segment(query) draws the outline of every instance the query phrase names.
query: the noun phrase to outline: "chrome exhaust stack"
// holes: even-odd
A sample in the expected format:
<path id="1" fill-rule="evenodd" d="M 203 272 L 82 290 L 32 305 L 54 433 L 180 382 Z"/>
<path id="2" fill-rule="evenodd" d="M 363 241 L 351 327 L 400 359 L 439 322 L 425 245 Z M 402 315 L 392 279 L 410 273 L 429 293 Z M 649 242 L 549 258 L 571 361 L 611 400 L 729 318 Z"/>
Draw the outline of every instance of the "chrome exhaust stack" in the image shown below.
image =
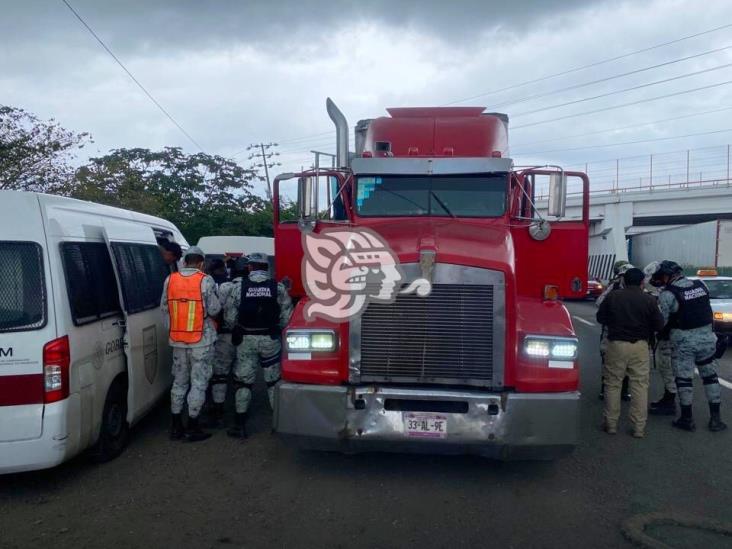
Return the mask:
<path id="1" fill-rule="evenodd" d="M 344 115 L 331 99 L 327 97 L 326 105 L 327 111 L 329 116 L 334 123 L 336 128 L 336 138 L 337 142 L 336 151 L 336 164 L 338 168 L 347 168 L 349 164 L 348 124 Z"/>

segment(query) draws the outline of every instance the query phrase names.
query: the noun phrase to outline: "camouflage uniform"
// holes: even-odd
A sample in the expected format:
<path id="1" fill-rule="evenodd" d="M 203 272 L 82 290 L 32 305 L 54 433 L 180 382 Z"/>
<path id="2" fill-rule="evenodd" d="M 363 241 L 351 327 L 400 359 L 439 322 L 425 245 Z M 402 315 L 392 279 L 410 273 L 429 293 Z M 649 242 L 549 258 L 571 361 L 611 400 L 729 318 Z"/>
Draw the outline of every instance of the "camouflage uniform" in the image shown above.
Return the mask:
<path id="1" fill-rule="evenodd" d="M 217 295 L 216 284 L 210 276 L 205 276 L 201 282 L 205 318 L 203 335 L 199 343 L 189 344 L 169 341 L 169 345 L 173 348 L 173 385 L 171 391 L 171 410 L 173 414 L 180 414 L 187 399 L 189 417 L 197 418 L 205 401 L 206 391 L 212 372 L 212 366 L 211 362 L 214 343 L 216 339 L 216 327 L 213 319 L 221 310 L 221 305 Z M 161 302 L 161 309 L 166 327 L 169 329 L 169 314 L 167 294 L 169 278 L 165 282 Z M 197 269 L 187 267 L 180 270 L 180 274 L 187 276 L 197 273 Z"/>
<path id="2" fill-rule="evenodd" d="M 716 359 L 706 362 L 715 355 L 716 347 L 716 337 L 712 330 L 712 323 L 708 325 L 686 330 L 672 329 L 670 334 L 671 352 L 671 362 L 676 381 L 680 404 L 684 406 L 691 406 L 693 399 L 693 382 L 694 370 L 698 367 L 700 376 L 703 381 L 708 403 L 717 404 L 721 402 L 721 392 L 716 371 Z M 662 291 L 659 298 L 659 306 L 665 321 L 668 322 L 670 316 L 679 311 L 679 304 L 674 294 L 669 291 Z M 691 288 L 693 285 L 691 281 L 683 277 L 670 283 L 680 288 Z"/>
<path id="3" fill-rule="evenodd" d="M 246 414 L 251 401 L 251 391 L 256 375 L 257 366 L 262 366 L 264 378 L 267 385 L 270 404 L 273 403 L 274 386 L 280 378 L 281 344 L 279 338 L 274 338 L 268 335 L 244 335 L 242 343 L 236 348 L 236 360 L 234 366 L 234 383 L 236 387 L 235 403 L 237 414 Z M 242 285 L 240 281 L 231 290 L 224 305 L 224 324 L 233 326 L 238 323 L 239 307 L 241 300 Z M 277 286 L 277 300 L 280 307 L 280 316 L 279 329 L 284 328 L 289 321 L 293 308 L 291 299 L 284 285 L 280 282 Z M 260 270 L 249 273 L 249 281 L 259 283 L 270 279 L 269 272 Z"/>
<path id="4" fill-rule="evenodd" d="M 226 397 L 228 380 L 236 354 L 236 349 L 231 340 L 231 330 L 233 326 L 226 323 L 224 319 L 214 347 L 213 371 L 213 375 L 211 379 L 211 387 L 212 399 L 215 404 L 224 404 Z M 235 285 L 241 285 L 241 276 L 229 282 L 220 284 L 218 290 L 219 299 L 223 307 L 227 300 L 229 294 Z"/>
<path id="5" fill-rule="evenodd" d="M 657 344 L 655 358 L 655 365 L 662 379 L 666 391 L 675 394 L 677 391 L 672 363 L 672 359 L 673 345 L 669 339 L 660 339 Z"/>

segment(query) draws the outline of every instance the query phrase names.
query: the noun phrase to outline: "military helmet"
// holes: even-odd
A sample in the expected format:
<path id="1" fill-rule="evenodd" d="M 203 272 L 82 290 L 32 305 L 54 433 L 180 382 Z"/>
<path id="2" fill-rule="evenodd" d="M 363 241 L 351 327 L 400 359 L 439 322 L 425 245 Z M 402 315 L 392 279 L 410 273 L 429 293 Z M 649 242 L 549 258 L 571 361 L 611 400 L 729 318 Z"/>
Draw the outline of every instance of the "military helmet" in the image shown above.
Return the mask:
<path id="1" fill-rule="evenodd" d="M 615 276 L 622 275 L 627 269 L 632 267 L 628 261 L 624 260 L 619 260 L 614 263 L 613 268 L 613 272 Z"/>
<path id="2" fill-rule="evenodd" d="M 674 276 L 683 273 L 683 268 L 677 263 L 673 261 L 669 260 L 664 260 L 659 264 L 657 272 L 655 273 L 659 276 L 664 275 L 670 276 Z"/>
<path id="3" fill-rule="evenodd" d="M 238 257 L 234 262 L 232 270 L 235 275 L 239 274 L 243 274 L 247 272 L 248 261 L 246 257 Z"/>
<path id="4" fill-rule="evenodd" d="M 268 259 L 268 255 L 264 253 L 252 253 L 246 257 L 248 263 L 257 264 L 267 264 L 269 263 Z"/>
<path id="5" fill-rule="evenodd" d="M 619 266 L 617 270 L 615 272 L 616 276 L 621 276 L 625 274 L 628 270 L 635 268 L 634 265 L 629 262 L 624 262 L 623 264 Z"/>

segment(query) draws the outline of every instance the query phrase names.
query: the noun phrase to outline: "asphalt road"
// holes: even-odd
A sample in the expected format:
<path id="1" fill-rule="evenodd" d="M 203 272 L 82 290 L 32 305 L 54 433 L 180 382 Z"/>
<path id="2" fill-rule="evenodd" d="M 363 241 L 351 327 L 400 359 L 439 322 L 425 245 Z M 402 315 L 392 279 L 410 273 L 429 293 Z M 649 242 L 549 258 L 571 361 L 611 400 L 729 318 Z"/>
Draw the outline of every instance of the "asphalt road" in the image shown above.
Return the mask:
<path id="1" fill-rule="evenodd" d="M 631 516 L 653 512 L 674 512 L 732 521 L 732 430 L 717 435 L 706 431 L 707 411 L 698 377 L 695 410 L 699 427 L 695 434 L 672 430 L 669 417 L 650 417 L 647 438 L 638 441 L 623 431 L 613 438 L 600 431 L 598 328 L 594 322 L 594 305 L 574 302 L 570 307 L 581 342 L 582 386 L 581 443 L 572 455 L 555 462 L 494 462 L 479 458 L 372 454 L 351 456 L 298 451 L 287 447 L 268 431 L 270 417 L 261 390 L 256 401 L 251 438 L 242 445 L 219 431 L 208 441 L 197 444 L 173 443 L 167 439 L 168 413 L 162 405 L 136 429 L 130 447 L 118 460 L 98 467 L 81 457 L 53 470 L 0 477 L 0 548 L 48 546 L 60 547 L 286 547 L 631 547 L 621 534 L 620 524 Z M 652 534 L 676 547 L 728 547 L 731 540 L 671 526 L 654 528 Z M 732 389 L 723 387 L 723 413 L 732 425 Z M 725 360 L 724 375 L 732 383 L 732 361 Z M 657 377 L 653 376 L 652 397 L 661 392 Z"/>

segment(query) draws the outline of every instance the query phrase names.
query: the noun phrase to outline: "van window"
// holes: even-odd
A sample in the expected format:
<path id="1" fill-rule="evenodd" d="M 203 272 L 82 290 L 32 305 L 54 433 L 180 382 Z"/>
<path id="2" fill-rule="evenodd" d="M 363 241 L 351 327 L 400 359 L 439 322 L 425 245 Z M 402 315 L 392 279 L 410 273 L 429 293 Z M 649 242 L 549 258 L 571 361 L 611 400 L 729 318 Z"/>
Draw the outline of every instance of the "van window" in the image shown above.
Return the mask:
<path id="1" fill-rule="evenodd" d="M 106 243 L 90 243 L 66 242 L 61 245 L 61 252 L 72 316 L 76 326 L 121 313 L 117 284 L 108 250 Z"/>
<path id="2" fill-rule="evenodd" d="M 0 241 L 0 332 L 40 329 L 46 324 L 46 297 L 43 268 L 43 250 L 39 244 L 31 242 Z"/>
<path id="3" fill-rule="evenodd" d="M 133 244 L 128 244 L 113 242 L 112 247 L 121 284 L 123 297 L 127 312 L 131 314 L 159 307 L 165 279 L 171 272 L 164 262 L 157 245 Z"/>

